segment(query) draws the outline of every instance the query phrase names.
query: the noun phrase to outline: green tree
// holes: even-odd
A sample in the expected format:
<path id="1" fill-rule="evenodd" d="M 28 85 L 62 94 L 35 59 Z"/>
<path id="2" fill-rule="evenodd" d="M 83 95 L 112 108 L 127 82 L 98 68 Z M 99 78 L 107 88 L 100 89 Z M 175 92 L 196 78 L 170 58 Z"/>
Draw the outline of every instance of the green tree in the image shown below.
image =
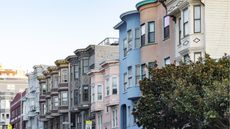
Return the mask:
<path id="1" fill-rule="evenodd" d="M 225 56 L 222 58 L 217 60 L 211 59 L 207 54 L 204 59 L 200 59 L 200 61 L 195 63 L 190 63 L 189 65 L 183 64 L 177 66 L 173 64 L 162 68 L 155 68 L 150 70 L 151 78 L 149 79 L 145 78 L 144 80 L 140 82 L 140 87 L 142 92 L 142 96 L 139 100 L 133 112 L 134 116 L 138 119 L 138 125 L 148 129 L 218 129 L 227 129 L 229 125 L 229 114 L 230 110 L 229 106 L 230 100 L 230 67 L 230 59 Z"/>

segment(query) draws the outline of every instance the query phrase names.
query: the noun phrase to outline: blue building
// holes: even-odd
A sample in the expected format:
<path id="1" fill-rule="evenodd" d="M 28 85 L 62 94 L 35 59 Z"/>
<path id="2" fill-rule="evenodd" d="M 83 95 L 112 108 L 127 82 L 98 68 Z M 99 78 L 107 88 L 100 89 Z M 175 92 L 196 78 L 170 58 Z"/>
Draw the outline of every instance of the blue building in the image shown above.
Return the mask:
<path id="1" fill-rule="evenodd" d="M 140 15 L 138 11 L 130 11 L 125 13 L 124 13 L 120 16 L 121 20 L 121 22 L 117 24 L 114 28 L 118 30 L 119 30 L 119 50 L 120 56 L 119 54 L 120 64 L 120 89 L 119 87 L 120 93 L 120 110 L 121 108 L 120 115 L 120 129 L 139 129 L 136 123 L 136 119 L 134 118 L 132 114 L 133 108 L 134 106 L 141 94 L 139 86 L 139 80 L 141 79 L 140 60 L 140 48 L 141 44 L 140 39 Z"/>

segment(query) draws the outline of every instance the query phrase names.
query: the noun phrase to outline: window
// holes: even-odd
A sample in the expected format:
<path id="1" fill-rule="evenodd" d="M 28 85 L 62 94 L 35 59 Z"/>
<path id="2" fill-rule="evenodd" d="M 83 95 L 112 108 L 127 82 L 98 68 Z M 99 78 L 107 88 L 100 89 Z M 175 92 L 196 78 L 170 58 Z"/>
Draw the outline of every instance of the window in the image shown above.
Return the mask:
<path id="1" fill-rule="evenodd" d="M 165 66 L 170 64 L 170 57 L 168 57 L 164 59 Z"/>
<path id="2" fill-rule="evenodd" d="M 145 44 L 145 24 L 142 24 L 141 27 L 141 46 L 144 46 Z"/>
<path id="3" fill-rule="evenodd" d="M 184 63 L 189 64 L 190 60 L 190 58 L 189 54 L 185 54 L 187 55 L 184 55 Z"/>
<path id="4" fill-rule="evenodd" d="M 201 6 L 199 5 L 195 5 L 194 8 L 194 33 L 198 33 L 201 32 Z"/>
<path id="5" fill-rule="evenodd" d="M 126 91 L 127 87 L 127 82 L 128 80 L 127 73 L 124 73 L 124 93 Z"/>
<path id="6" fill-rule="evenodd" d="M 83 101 L 89 101 L 89 89 L 88 85 L 84 85 L 83 88 Z"/>
<path id="7" fill-rule="evenodd" d="M 169 16 L 165 16 L 164 19 L 164 39 L 165 39 L 169 38 L 170 34 L 170 17 Z"/>
<path id="8" fill-rule="evenodd" d="M 59 105 L 59 103 L 58 96 L 53 96 L 53 110 L 57 110 Z"/>
<path id="9" fill-rule="evenodd" d="M 194 62 L 200 61 L 199 60 L 201 56 L 201 52 L 195 52 L 194 55 Z"/>
<path id="10" fill-rule="evenodd" d="M 129 88 L 132 84 L 132 67 L 130 65 L 128 68 L 128 86 Z"/>
<path id="11" fill-rule="evenodd" d="M 112 94 L 117 94 L 117 77 L 112 77 Z"/>
<path id="12" fill-rule="evenodd" d="M 136 48 L 140 48 L 140 37 L 141 33 L 140 35 L 140 30 L 141 29 L 137 28 L 135 30 L 135 46 Z"/>
<path id="13" fill-rule="evenodd" d="M 178 33 L 179 38 L 178 36 L 179 44 L 177 45 L 181 45 L 181 32 L 182 34 L 181 25 L 181 18 L 179 18 L 178 26 L 179 30 L 178 28 L 179 33 L 178 31 L 179 35 Z"/>
<path id="14" fill-rule="evenodd" d="M 106 95 L 109 96 L 110 95 L 110 91 L 109 78 L 107 78 L 106 81 Z"/>
<path id="15" fill-rule="evenodd" d="M 98 85 L 97 90 L 98 97 L 97 98 L 98 100 L 102 100 L 102 85 Z"/>
<path id="16" fill-rule="evenodd" d="M 126 37 L 123 41 L 123 45 L 124 57 L 126 57 L 128 52 L 128 43 Z"/>
<path id="17" fill-rule="evenodd" d="M 46 84 L 42 84 L 42 94 L 44 95 L 45 94 L 47 89 Z"/>
<path id="18" fill-rule="evenodd" d="M 184 36 L 187 36 L 189 33 L 189 28 L 188 23 L 189 19 L 188 12 L 188 8 L 187 8 L 183 10 L 183 32 Z"/>
<path id="19" fill-rule="evenodd" d="M 52 80 L 53 84 L 53 88 L 58 88 L 58 77 L 59 79 L 58 75 L 53 75 L 53 78 L 52 76 L 53 82 Z"/>
<path id="20" fill-rule="evenodd" d="M 141 67 L 141 79 L 144 79 L 146 76 L 146 64 L 142 64 Z"/>
<path id="21" fill-rule="evenodd" d="M 136 79 L 135 77 L 135 82 L 138 86 L 139 85 L 140 77 L 140 65 L 136 65 L 135 73 Z"/>
<path id="22" fill-rule="evenodd" d="M 100 112 L 98 115 L 98 129 L 102 129 L 102 114 Z"/>
<path id="23" fill-rule="evenodd" d="M 61 106 L 67 106 L 68 104 L 68 95 L 67 91 L 61 91 Z"/>
<path id="24" fill-rule="evenodd" d="M 65 69 L 61 69 L 61 82 L 63 83 L 64 82 L 68 82 L 68 69 L 66 67 Z"/>
<path id="25" fill-rule="evenodd" d="M 118 127 L 118 121 L 117 108 L 114 108 L 112 111 L 112 127 L 114 128 Z"/>
<path id="26" fill-rule="evenodd" d="M 83 59 L 83 74 L 85 74 L 89 72 L 89 60 L 87 59 Z"/>
<path id="27" fill-rule="evenodd" d="M 132 30 L 129 30 L 128 33 L 128 50 L 129 52 L 132 48 L 132 38 L 133 38 L 132 34 Z"/>
<path id="28" fill-rule="evenodd" d="M 50 112 L 52 110 L 52 106 L 51 99 L 48 99 L 48 111 Z"/>
<path id="29" fill-rule="evenodd" d="M 10 109 L 10 100 L 2 100 L 1 99 L 0 104 L 1 109 Z"/>
<path id="30" fill-rule="evenodd" d="M 50 92 L 51 88 L 51 79 L 49 77 L 47 80 L 47 91 Z"/>
<path id="31" fill-rule="evenodd" d="M 47 107 L 45 103 L 43 105 L 44 109 L 43 107 L 43 110 L 45 116 L 47 112 Z"/>
<path id="32" fill-rule="evenodd" d="M 149 22 L 148 25 L 148 42 L 150 43 L 154 43 L 155 41 L 155 22 L 153 21 L 151 22 Z"/>
<path id="33" fill-rule="evenodd" d="M 92 98 L 92 102 L 95 102 L 95 87 L 93 83 L 92 86 L 91 90 Z"/>
<path id="34" fill-rule="evenodd" d="M 127 112 L 128 116 L 128 126 L 132 125 L 131 124 L 131 108 L 132 107 L 128 106 L 128 114 Z"/>
<path id="35" fill-rule="evenodd" d="M 79 78 L 79 65 L 75 65 L 74 68 L 74 78 L 77 79 Z"/>
<path id="36" fill-rule="evenodd" d="M 78 102 L 79 97 L 78 96 L 79 92 L 78 94 L 78 89 L 75 89 L 74 92 L 74 105 L 77 105 L 79 101 Z"/>

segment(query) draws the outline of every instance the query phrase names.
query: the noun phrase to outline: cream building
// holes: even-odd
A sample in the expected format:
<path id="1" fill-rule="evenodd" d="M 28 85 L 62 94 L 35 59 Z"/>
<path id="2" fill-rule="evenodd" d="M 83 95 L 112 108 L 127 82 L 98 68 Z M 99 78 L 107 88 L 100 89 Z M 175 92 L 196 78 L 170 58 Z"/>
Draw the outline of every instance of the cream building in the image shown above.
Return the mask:
<path id="1" fill-rule="evenodd" d="M 213 58 L 218 58 L 222 57 L 225 53 L 230 54 L 230 12 L 230 0 L 165 0 L 165 4 L 167 8 L 167 14 L 174 18 L 175 22 L 175 42 L 176 58 L 177 62 L 181 60 L 186 62 L 187 60 L 196 61 L 200 56 L 204 56 L 205 53 L 209 54 Z"/>
<path id="2" fill-rule="evenodd" d="M 6 129 L 10 121 L 10 103 L 16 94 L 16 93 L 24 91 L 28 84 L 27 77 L 25 76 L 25 72 L 22 70 L 6 69 L 2 66 L 0 66 L 0 129 Z"/>

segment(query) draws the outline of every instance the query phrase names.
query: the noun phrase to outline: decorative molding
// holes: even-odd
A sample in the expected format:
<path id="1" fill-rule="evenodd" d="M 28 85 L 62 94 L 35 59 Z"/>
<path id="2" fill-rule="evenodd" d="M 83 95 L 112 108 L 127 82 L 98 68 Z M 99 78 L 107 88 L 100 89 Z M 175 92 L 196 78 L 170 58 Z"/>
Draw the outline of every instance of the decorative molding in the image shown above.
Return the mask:
<path id="1" fill-rule="evenodd" d="M 196 37 L 196 38 L 192 41 L 196 43 L 200 42 L 200 39 Z"/>
<path id="2" fill-rule="evenodd" d="M 183 42 L 183 45 L 186 46 L 189 44 L 189 41 L 187 40 Z"/>

